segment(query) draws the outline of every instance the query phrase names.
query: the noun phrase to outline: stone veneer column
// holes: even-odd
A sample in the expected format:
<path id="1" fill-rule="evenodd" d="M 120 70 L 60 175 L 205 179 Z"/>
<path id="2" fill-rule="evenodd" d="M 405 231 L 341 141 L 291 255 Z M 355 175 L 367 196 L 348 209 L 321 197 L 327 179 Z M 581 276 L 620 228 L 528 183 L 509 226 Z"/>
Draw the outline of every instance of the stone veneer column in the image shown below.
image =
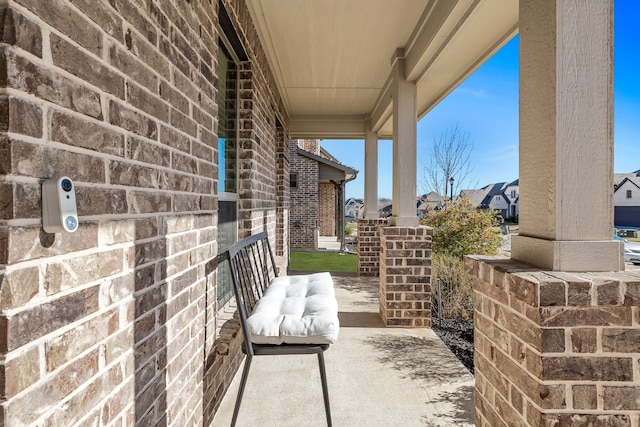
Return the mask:
<path id="1" fill-rule="evenodd" d="M 387 326 L 420 327 L 431 327 L 431 243 L 433 232 L 432 228 L 423 226 L 411 227 L 380 227 L 379 229 L 381 245 L 380 262 L 380 284 L 379 288 L 380 310 L 381 317 Z"/>
<path id="2" fill-rule="evenodd" d="M 387 219 L 361 219 L 357 221 L 358 227 L 357 249 L 358 257 L 358 276 L 379 277 L 380 259 L 380 242 L 379 227 L 388 224 Z"/>
<path id="3" fill-rule="evenodd" d="M 614 273 L 566 273 L 542 271 L 506 258 L 467 257 L 464 264 L 474 277 L 475 322 L 475 401 L 476 427 L 521 426 L 638 426 L 640 419 L 640 289 L 640 272 Z"/>

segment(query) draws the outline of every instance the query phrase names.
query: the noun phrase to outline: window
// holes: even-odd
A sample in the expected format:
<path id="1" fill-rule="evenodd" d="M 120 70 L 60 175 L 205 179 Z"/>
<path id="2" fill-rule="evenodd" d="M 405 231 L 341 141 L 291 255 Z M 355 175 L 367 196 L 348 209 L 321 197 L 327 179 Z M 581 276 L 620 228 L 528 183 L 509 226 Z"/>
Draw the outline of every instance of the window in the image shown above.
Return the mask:
<path id="1" fill-rule="evenodd" d="M 297 173 L 291 173 L 290 176 L 290 187 L 293 188 L 298 188 L 298 177 Z"/>
<path id="2" fill-rule="evenodd" d="M 238 127 L 237 90 L 238 67 L 236 62 L 224 43 L 220 42 L 218 57 L 218 156 L 217 160 L 218 170 L 218 183 L 217 187 L 219 200 L 218 219 L 218 234 L 219 254 L 224 251 L 237 241 L 237 202 L 238 198 L 236 178 L 237 174 L 237 131 Z M 218 291 L 217 296 L 220 307 L 229 301 L 233 295 L 232 287 L 228 263 L 224 261 L 218 265 Z"/>
<path id="3" fill-rule="evenodd" d="M 626 197 L 627 199 L 631 199 L 632 197 L 632 190 L 627 190 L 626 193 Z"/>
<path id="4" fill-rule="evenodd" d="M 516 198 L 516 190 L 514 189 L 515 190 L 511 190 L 511 198 L 514 199 Z"/>

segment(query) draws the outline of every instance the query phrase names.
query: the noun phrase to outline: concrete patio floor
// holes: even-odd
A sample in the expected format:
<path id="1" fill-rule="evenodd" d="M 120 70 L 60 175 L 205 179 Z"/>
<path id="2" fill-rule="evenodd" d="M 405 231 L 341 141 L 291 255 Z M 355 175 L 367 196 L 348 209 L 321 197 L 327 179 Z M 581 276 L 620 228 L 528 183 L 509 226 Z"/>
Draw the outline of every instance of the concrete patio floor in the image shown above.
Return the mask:
<path id="1" fill-rule="evenodd" d="M 333 423 L 335 427 L 373 426 L 388 427 L 428 426 L 432 427 L 473 426 L 473 396 L 474 378 L 442 342 L 431 329 L 385 328 L 378 313 L 378 279 L 334 275 L 341 327 L 338 342 L 325 351 L 325 359 Z M 317 359 L 314 355 L 298 356 L 263 356 L 254 358 L 238 418 L 238 427 L 248 426 L 277 427 L 325 426 L 326 422 Z M 240 381 L 240 369 L 223 400 L 212 426 L 229 426 Z"/>

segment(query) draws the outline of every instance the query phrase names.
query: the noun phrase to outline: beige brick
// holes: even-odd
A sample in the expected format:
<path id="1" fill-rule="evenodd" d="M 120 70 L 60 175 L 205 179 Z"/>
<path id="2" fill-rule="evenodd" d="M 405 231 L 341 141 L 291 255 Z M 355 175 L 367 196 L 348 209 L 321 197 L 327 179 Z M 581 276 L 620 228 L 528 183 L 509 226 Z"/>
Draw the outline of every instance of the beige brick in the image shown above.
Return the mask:
<path id="1" fill-rule="evenodd" d="M 598 305 L 619 305 L 623 303 L 623 295 L 619 281 L 606 281 L 603 283 L 598 283 L 595 288 L 596 289 L 597 301 Z"/>
<path id="2" fill-rule="evenodd" d="M 47 291 L 47 295 L 53 295 L 62 291 L 85 285 L 85 284 L 123 272 L 123 254 L 122 250 L 113 250 L 111 251 L 103 252 L 82 256 L 62 262 L 51 263 L 46 266 L 44 274 L 44 287 Z"/>
<path id="3" fill-rule="evenodd" d="M 97 345 L 111 334 L 115 332 L 118 327 L 119 312 L 113 311 L 103 314 L 88 321 L 77 325 L 72 329 L 65 333 L 50 340 L 45 343 L 45 355 L 47 372 L 51 372 L 67 362 L 74 359 L 83 352 L 88 349 Z"/>
<path id="4" fill-rule="evenodd" d="M 0 291 L 0 304 L 3 309 L 10 309 L 22 307 L 38 296 L 39 288 L 39 267 L 30 267 L 6 272 Z"/>
<path id="5" fill-rule="evenodd" d="M 71 324 L 85 316 L 98 310 L 98 300 L 99 286 L 95 286 L 59 298 L 17 313 L 7 319 L 7 342 L 3 346 L 5 350 L 12 350 L 20 347 L 57 329 Z"/>
<path id="6" fill-rule="evenodd" d="M 594 410 L 598 408 L 597 403 L 597 387 L 594 385 L 572 385 L 573 403 L 573 408 L 581 410 L 587 410 L 589 409 Z"/>
<path id="7" fill-rule="evenodd" d="M 30 393 L 23 393 L 8 402 L 7 409 L 11 417 L 11 423 L 18 425 L 29 425 L 34 422 L 51 408 L 59 403 L 59 401 L 87 383 L 98 371 L 98 352 L 94 351 L 76 360 L 63 369 L 47 377 L 46 381 L 39 383 Z"/>
<path id="8" fill-rule="evenodd" d="M 4 383 L 6 387 L 4 393 L 6 398 L 11 398 L 39 381 L 41 369 L 40 364 L 40 348 L 35 346 L 21 353 L 16 357 L 9 360 L 4 363 Z"/>

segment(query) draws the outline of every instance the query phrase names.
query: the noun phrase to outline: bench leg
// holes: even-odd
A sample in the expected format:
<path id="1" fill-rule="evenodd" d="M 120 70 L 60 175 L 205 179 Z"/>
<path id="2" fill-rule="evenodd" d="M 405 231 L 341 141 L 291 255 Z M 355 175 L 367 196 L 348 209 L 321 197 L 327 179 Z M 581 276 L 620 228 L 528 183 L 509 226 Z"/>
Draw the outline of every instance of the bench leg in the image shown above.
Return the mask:
<path id="1" fill-rule="evenodd" d="M 241 379 L 241 383 L 236 400 L 231 425 L 231 427 L 235 427 L 240 407 L 245 387 L 252 360 L 252 356 L 248 354 L 247 355 Z"/>
<path id="2" fill-rule="evenodd" d="M 327 384 L 325 364 L 324 361 L 323 353 L 321 350 L 318 354 L 318 359 L 321 379 L 323 392 L 324 403 L 328 427 L 332 427 L 331 414 L 330 409 L 328 388 Z"/>

